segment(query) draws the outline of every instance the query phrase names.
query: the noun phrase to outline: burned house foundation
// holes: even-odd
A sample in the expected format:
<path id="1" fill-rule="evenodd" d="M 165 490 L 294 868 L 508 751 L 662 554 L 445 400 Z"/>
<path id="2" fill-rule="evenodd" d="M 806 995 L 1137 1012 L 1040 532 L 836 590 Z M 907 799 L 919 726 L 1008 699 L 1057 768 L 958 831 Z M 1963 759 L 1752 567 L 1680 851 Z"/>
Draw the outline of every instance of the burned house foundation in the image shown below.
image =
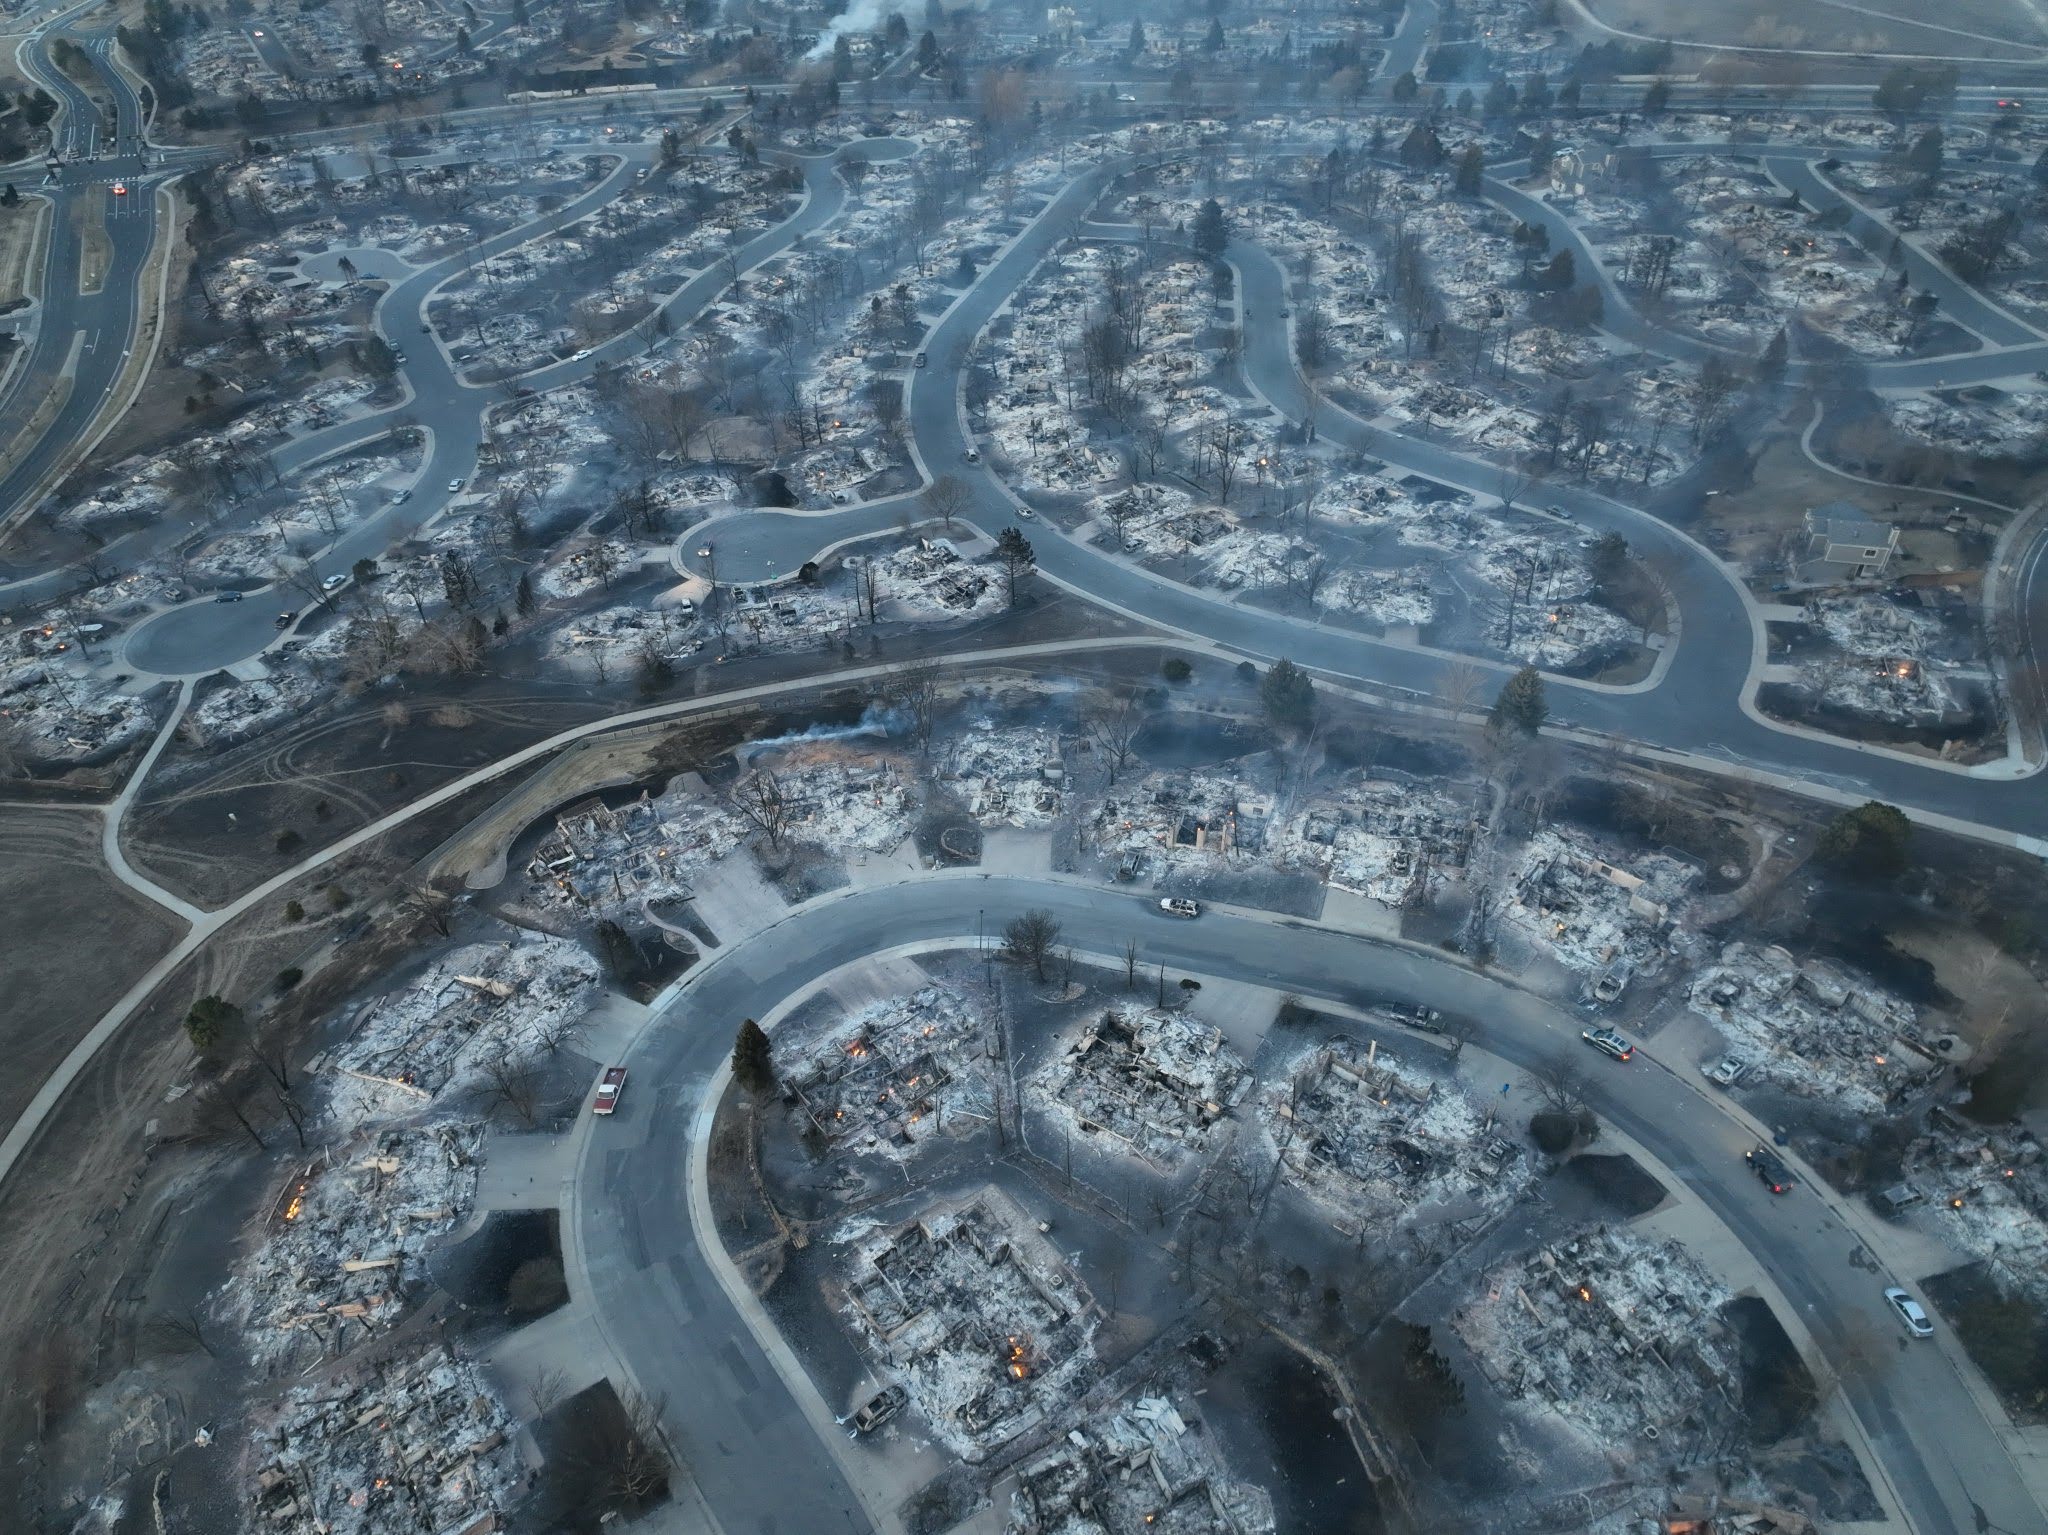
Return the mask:
<path id="1" fill-rule="evenodd" d="M 1099 1312 L 1078 1278 L 1025 1214 L 1000 1191 L 988 1187 L 964 1200 L 935 1206 L 912 1221 L 858 1240 L 849 1270 L 832 1288 L 853 1329 L 873 1348 L 880 1369 L 903 1386 L 933 1435 L 963 1459 L 977 1464 L 1001 1446 L 1044 1426 L 1075 1403 L 1098 1372 L 1093 1339 Z"/>

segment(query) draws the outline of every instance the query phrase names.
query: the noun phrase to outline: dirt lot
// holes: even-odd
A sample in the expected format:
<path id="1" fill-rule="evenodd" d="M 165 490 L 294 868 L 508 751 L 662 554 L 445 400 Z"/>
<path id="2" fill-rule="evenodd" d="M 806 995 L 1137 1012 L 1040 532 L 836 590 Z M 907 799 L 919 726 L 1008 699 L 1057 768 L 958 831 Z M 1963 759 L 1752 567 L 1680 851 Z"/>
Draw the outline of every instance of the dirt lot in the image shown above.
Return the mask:
<path id="1" fill-rule="evenodd" d="M 195 1177 L 216 1193 L 224 1187 L 222 1166 L 245 1167 L 291 1147 L 289 1131 L 256 1097 L 251 1106 L 269 1149 L 259 1154 L 237 1132 L 217 1145 L 186 1143 L 192 1127 L 189 1099 L 167 1100 L 167 1089 L 191 1072 L 192 1055 L 178 1022 L 194 997 L 211 992 L 235 998 L 253 1011 L 274 1000 L 268 1021 L 304 1055 L 310 1043 L 309 1021 L 327 1015 L 347 993 L 397 966 L 431 932 L 404 921 L 377 920 L 344 941 L 344 922 L 292 924 L 267 907 L 249 913 L 171 976 L 81 1077 L 54 1129 L 33 1145 L 0 1196 L 0 1329 L 0 1368 L 29 1387 L 0 1394 L 0 1446 L 6 1446 L 10 1474 L 0 1477 L 0 1529 L 40 1529 L 40 1455 L 14 1456 L 34 1440 L 29 1418 L 41 1398 L 57 1419 L 76 1398 L 134 1361 L 143 1318 L 137 1298 L 151 1291 L 180 1224 L 196 1218 L 188 1207 Z M 401 869 L 477 814 L 503 787 L 485 786 L 348 855 L 334 875 L 365 897 L 386 889 Z M 287 964 L 304 967 L 305 981 L 281 998 L 271 980 Z M 69 928 L 65 939 L 72 952 L 98 959 L 104 951 Z M 29 866 L 11 842 L 0 842 L 9 870 Z M 133 932 L 139 915 L 125 910 L 120 919 Z M 42 953 L 32 939 L 9 950 Z M 73 848 L 70 861 L 83 864 L 87 849 Z M 17 883 L 15 909 L 27 908 Z"/>
<path id="2" fill-rule="evenodd" d="M 339 714 L 317 716 L 210 757 L 195 754 L 182 743 L 166 755 L 124 829 L 128 855 L 155 878 L 203 903 L 215 904 L 445 782 L 537 739 L 605 712 L 583 689 L 529 682 L 478 690 L 465 700 L 440 689 L 409 693 L 403 721 L 385 717 L 387 699 L 345 705 Z"/>
<path id="3" fill-rule="evenodd" d="M 11 1122 L 81 1032 L 177 939 L 183 924 L 127 890 L 105 873 L 99 851 L 99 818 L 88 811 L 12 806 L 0 809 L 0 885 L 10 917 L 7 943 L 0 947 L 0 994 L 8 999 L 1 1038 L 11 1067 L 0 1082 L 0 1124 Z"/>

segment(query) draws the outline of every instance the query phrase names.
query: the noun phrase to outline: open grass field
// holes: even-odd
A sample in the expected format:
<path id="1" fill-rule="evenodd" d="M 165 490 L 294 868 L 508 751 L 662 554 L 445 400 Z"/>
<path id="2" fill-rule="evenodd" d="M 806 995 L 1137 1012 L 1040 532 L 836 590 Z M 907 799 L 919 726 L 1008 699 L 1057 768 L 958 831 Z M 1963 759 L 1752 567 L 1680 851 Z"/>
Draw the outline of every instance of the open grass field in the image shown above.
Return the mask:
<path id="1" fill-rule="evenodd" d="M 1961 0 L 1933 9 L 1894 0 L 1724 0 L 1710 8 L 1674 0 L 1579 0 L 1596 25 L 1619 32 L 1700 45 L 1864 54 L 1917 54 L 1935 57 L 2036 60 L 2048 55 L 2048 5 L 2039 0 Z"/>
<path id="2" fill-rule="evenodd" d="M 0 1123 L 10 1123 L 80 1035 L 175 941 L 183 925 L 116 882 L 105 870 L 99 849 L 100 821 L 94 812 L 74 809 L 11 806 L 0 808 L 0 889 L 7 913 L 7 942 L 0 945 L 1 1044 L 10 1066 L 0 1077 Z"/>

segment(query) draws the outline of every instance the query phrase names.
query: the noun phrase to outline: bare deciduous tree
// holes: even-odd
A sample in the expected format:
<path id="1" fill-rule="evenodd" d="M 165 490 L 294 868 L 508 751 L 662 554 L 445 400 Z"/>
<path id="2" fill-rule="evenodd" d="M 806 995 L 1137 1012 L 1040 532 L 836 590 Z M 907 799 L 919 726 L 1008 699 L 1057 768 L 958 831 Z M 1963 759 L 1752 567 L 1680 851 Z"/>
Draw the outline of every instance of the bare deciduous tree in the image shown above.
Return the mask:
<path id="1" fill-rule="evenodd" d="M 887 700 L 904 713 L 911 741 L 921 757 L 928 755 L 935 730 L 941 697 L 940 688 L 941 667 L 935 662 L 920 662 L 904 668 L 889 679 L 885 693 Z"/>
<path id="2" fill-rule="evenodd" d="M 484 1079 L 477 1089 L 477 1096 L 487 1117 L 494 1117 L 500 1109 L 508 1112 L 521 1124 L 530 1128 L 538 1122 L 541 1085 L 537 1074 L 529 1065 L 496 1053 L 484 1061 Z"/>
<path id="3" fill-rule="evenodd" d="M 452 894 L 429 883 L 418 881 L 406 881 L 401 902 L 402 909 L 413 918 L 431 927 L 439 936 L 446 937 L 451 935 L 451 922 L 455 901 Z"/>
<path id="4" fill-rule="evenodd" d="M 1048 910 L 1033 909 L 1007 923 L 1004 929 L 1004 949 L 1012 958 L 1032 963 L 1036 980 L 1045 982 L 1045 961 L 1059 938 L 1061 925 Z"/>
<path id="5" fill-rule="evenodd" d="M 1482 968 L 1491 962 L 1494 952 L 1494 924 L 1499 901 L 1498 893 L 1490 883 L 1480 882 L 1473 886 L 1462 939 L 1464 953 Z"/>
<path id="6" fill-rule="evenodd" d="M 248 1030 L 243 1037 L 244 1047 L 249 1056 L 269 1078 L 278 1093 L 287 1094 L 292 1091 L 291 1046 L 282 1033 L 273 1026 L 259 1025 Z"/>
<path id="7" fill-rule="evenodd" d="M 179 1313 L 160 1311 L 152 1314 L 143 1327 L 144 1337 L 155 1346 L 167 1352 L 186 1354 L 196 1351 L 204 1352 L 209 1358 L 216 1357 L 195 1308 Z"/>
<path id="8" fill-rule="evenodd" d="M 1476 1016 L 1467 1014 L 1454 1014 L 1442 1020 L 1439 1033 L 1451 1046 L 1453 1061 L 1459 1059 L 1465 1046 L 1477 1033 L 1478 1021 Z"/>
<path id="9" fill-rule="evenodd" d="M 1462 719 L 1478 700 L 1484 684 L 1484 673 L 1478 665 L 1468 660 L 1459 659 L 1448 662 L 1438 674 L 1437 695 L 1442 704 L 1451 710 L 1455 718 Z"/>
<path id="10" fill-rule="evenodd" d="M 789 827 L 791 810 L 776 774 L 761 768 L 744 779 L 732 790 L 730 801 L 736 811 L 768 837 L 772 849 L 780 850 Z"/>
<path id="11" fill-rule="evenodd" d="M 259 1149 L 268 1147 L 254 1116 L 253 1106 L 249 1104 L 239 1086 L 230 1078 L 218 1078 L 204 1083 L 193 1095 L 193 1124 L 195 1132 L 206 1139 L 230 1136 L 238 1130 L 248 1136 Z"/>
<path id="12" fill-rule="evenodd" d="M 1574 1114 L 1586 1106 L 1584 1063 L 1578 1050 L 1567 1044 L 1562 1044 L 1529 1068 L 1530 1077 L 1546 1105 L 1559 1113 Z"/>
<path id="13" fill-rule="evenodd" d="M 1101 696 L 1094 701 L 1087 715 L 1090 737 L 1099 752 L 1105 765 L 1108 785 L 1113 787 L 1119 775 L 1136 756 L 1135 741 L 1145 722 L 1134 693 L 1127 690 Z"/>
<path id="14" fill-rule="evenodd" d="M 576 1456 L 593 1478 L 599 1498 L 604 1502 L 632 1506 L 643 1504 L 661 1493 L 667 1486 L 671 1471 L 662 1426 L 667 1400 L 630 1389 L 618 1394 L 619 1414 L 591 1415 L 579 1433 Z"/>
<path id="15" fill-rule="evenodd" d="M 1496 472 L 1496 492 L 1503 510 L 1512 510 L 1526 493 L 1539 483 L 1540 476 L 1530 470 L 1511 464 L 1500 466 Z"/>
<path id="16" fill-rule="evenodd" d="M 919 496 L 919 503 L 926 515 L 940 519 L 949 531 L 955 518 L 964 514 L 972 504 L 972 495 L 967 485 L 955 476 L 944 474 L 935 479 Z"/>
<path id="17" fill-rule="evenodd" d="M 553 1367 L 543 1367 L 524 1382 L 524 1393 L 533 1418 L 543 1418 L 565 1398 L 567 1387 L 566 1371 Z"/>

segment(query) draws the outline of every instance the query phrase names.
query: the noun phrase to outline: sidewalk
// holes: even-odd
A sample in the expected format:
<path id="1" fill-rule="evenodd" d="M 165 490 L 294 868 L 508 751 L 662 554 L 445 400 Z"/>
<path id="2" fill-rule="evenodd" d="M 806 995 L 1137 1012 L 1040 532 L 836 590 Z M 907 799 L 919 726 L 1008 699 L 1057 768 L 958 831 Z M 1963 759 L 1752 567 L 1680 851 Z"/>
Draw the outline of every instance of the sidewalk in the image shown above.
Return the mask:
<path id="1" fill-rule="evenodd" d="M 1882 1220 L 1859 1199 L 1838 1193 L 1788 1146 L 1779 1146 L 1778 1151 L 1806 1188 L 1863 1246 L 1877 1272 L 1896 1282 L 1913 1285 L 1970 1260 L 1969 1255 L 1947 1245 L 1928 1225 L 1936 1216 L 1924 1210 L 1898 1223 Z M 2003 1446 L 2032 1497 L 2048 1508 L 2048 1425 L 2016 1425 L 1950 1328 L 1940 1327 L 1934 1340 Z M 1708 1019 L 1687 1011 L 1665 1022 L 1654 1038 L 1654 1056 L 1665 1068 L 1681 1073 L 1723 1053 L 1719 1033 Z M 1729 1094 L 1719 1095 L 1725 1114 L 1767 1143 L 1773 1140 L 1773 1128 Z"/>
<path id="2" fill-rule="evenodd" d="M 1633 1139 L 1603 1122 L 1598 1151 L 1627 1153 L 1668 1191 L 1665 1201 L 1637 1223 L 1652 1234 L 1676 1237 L 1734 1293 L 1755 1293 L 1769 1305 L 1803 1360 L 1815 1361 L 1819 1351 L 1796 1310 L 1732 1232 L 1670 1170 Z M 880 1530 L 900 1535 L 893 1511 L 915 1487 L 900 1481 L 905 1469 L 847 1455 L 835 1416 L 819 1395 L 807 1369 L 719 1245 L 707 1250 L 722 1287 L 835 1457 Z M 1253 1046 L 1276 1010 L 1285 991 L 1203 975 L 1192 1011 Z M 1540 1094 L 1523 1070 L 1478 1047 L 1467 1045 L 1458 1062 L 1458 1074 L 1483 1087 L 1479 1096 L 1498 1106 L 1505 1127 L 1520 1126 L 1543 1102 Z M 1832 1426 L 1855 1455 L 1867 1483 L 1888 1512 L 1886 1519 L 1853 1527 L 1870 1535 L 1912 1535 L 1884 1472 L 1859 1423 L 1836 1396 L 1827 1409 Z M 820 989 L 837 992 L 843 980 L 861 993 L 875 983 L 877 965 L 893 970 L 927 949 L 956 946 L 910 944 L 878 954 L 789 997 L 761 1023 L 769 1029 Z M 706 1230 L 710 1230 L 706 1166 L 713 1111 L 708 1106 L 698 1113 L 691 1133 L 689 1196 Z M 1317 1010 L 1386 1029 L 1386 1020 L 1318 999 Z M 1117 957 L 1083 950 L 1084 960 L 1115 967 Z M 727 1074 L 723 1071 L 706 1102 L 714 1106 Z M 1416 1043 L 1440 1050 L 1442 1043 L 1418 1034 Z"/>

